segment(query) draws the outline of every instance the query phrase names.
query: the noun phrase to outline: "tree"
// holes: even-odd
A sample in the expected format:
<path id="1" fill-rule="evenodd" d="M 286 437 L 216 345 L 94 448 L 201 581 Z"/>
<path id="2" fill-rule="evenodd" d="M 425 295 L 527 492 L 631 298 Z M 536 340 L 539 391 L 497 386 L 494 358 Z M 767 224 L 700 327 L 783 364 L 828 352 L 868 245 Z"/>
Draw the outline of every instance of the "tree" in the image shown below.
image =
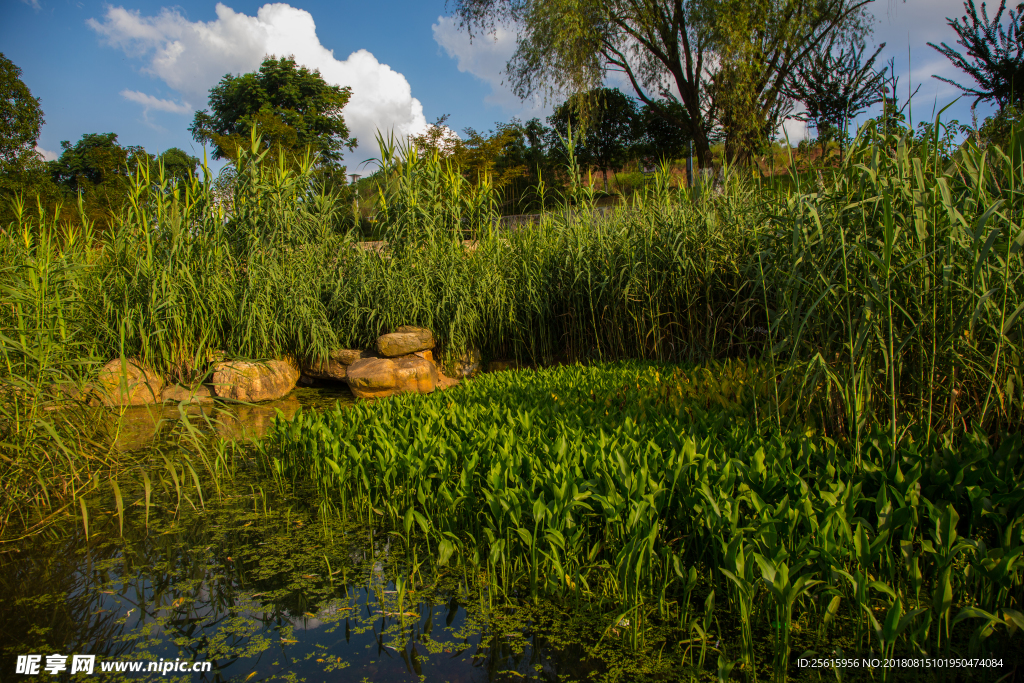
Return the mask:
<path id="1" fill-rule="evenodd" d="M 198 142 L 214 144 L 214 158 L 235 158 L 239 148 L 248 148 L 252 131 L 261 135 L 264 144 L 274 155 L 279 147 L 287 155 L 303 154 L 307 147 L 318 153 L 321 165 L 336 166 L 341 160 L 343 147 L 353 150 L 357 140 L 350 137 L 341 112 L 351 96 L 351 88 L 326 84 L 319 71 L 297 66 L 293 58 L 268 56 L 257 71 L 239 76 L 227 75 L 210 90 L 209 109 L 196 112 L 190 131 Z"/>
<path id="2" fill-rule="evenodd" d="M 795 118 L 812 124 L 817 131 L 823 157 L 829 140 L 835 138 L 840 142 L 840 155 L 847 136 L 848 122 L 873 105 L 883 101 L 882 89 L 886 70 L 874 70 L 874 62 L 886 43 L 882 43 L 868 59 L 864 60 L 865 46 L 853 44 L 843 47 L 836 52 L 834 43 L 830 42 L 826 48 L 816 53 L 807 62 L 797 66 L 786 88 L 787 95 L 803 103 L 807 109 Z"/>
<path id="3" fill-rule="evenodd" d="M 685 128 L 674 125 L 658 114 L 656 109 L 645 104 L 640 110 L 638 118 L 640 131 L 636 151 L 638 156 L 650 162 L 654 162 L 664 159 L 675 159 L 681 157 L 687 152 L 690 141 L 689 133 Z M 674 117 L 684 121 L 687 117 L 685 108 L 675 99 L 665 99 L 657 102 L 657 108 L 671 112 Z"/>
<path id="4" fill-rule="evenodd" d="M 996 101 L 1000 109 L 1010 103 L 1020 103 L 1024 97 L 1024 4 L 1018 5 L 1017 9 L 1008 11 L 1009 26 L 1005 29 L 1001 26 L 1001 18 L 1005 10 L 1006 0 L 1001 0 L 996 16 L 990 22 L 984 2 L 979 17 L 973 0 L 968 0 L 964 4 L 966 15 L 957 20 L 947 19 L 948 24 L 959 36 L 958 44 L 967 50 L 964 56 L 946 43 L 939 45 L 927 43 L 948 58 L 955 66 L 973 78 L 980 87 L 970 88 L 938 75 L 934 77 L 957 87 L 966 94 L 975 96 L 975 103 L 992 100 Z"/>
<path id="5" fill-rule="evenodd" d="M 58 200 L 59 192 L 50 180 L 46 167 L 35 148 L 44 120 L 40 102 L 21 79 L 21 69 L 0 53 L 0 230 L 4 229 L 15 217 L 11 201 L 18 195 L 25 204 L 34 204 L 34 197 L 38 197 L 44 207 L 51 207 Z"/>
<path id="6" fill-rule="evenodd" d="M 69 195 L 81 194 L 86 207 L 86 213 L 101 228 L 108 227 L 124 203 L 130 188 L 130 178 L 140 164 L 152 164 L 154 159 L 141 147 L 136 146 L 122 147 L 117 141 L 117 135 L 113 132 L 102 134 L 86 134 L 73 145 L 68 141 L 61 141 L 63 151 L 60 157 L 48 164 L 53 181 Z"/>
<path id="7" fill-rule="evenodd" d="M 608 189 L 608 171 L 621 169 L 628 158 L 636 139 L 639 119 L 635 101 L 616 88 L 599 88 L 571 97 L 556 108 L 549 121 L 554 131 L 564 138 L 571 127 L 573 134 L 580 133 L 574 152 L 581 165 L 593 165 L 603 171 L 605 191 Z M 585 107 L 588 102 L 592 104 L 592 108 Z"/>
<path id="8" fill-rule="evenodd" d="M 35 155 L 34 149 L 44 121 L 39 98 L 33 97 L 29 89 L 21 79 L 21 69 L 0 53 L 0 160 L 5 170 L 22 162 L 29 155 Z"/>
<path id="9" fill-rule="evenodd" d="M 197 175 L 200 160 L 196 157 L 189 155 L 179 148 L 173 147 L 168 149 L 155 159 L 155 164 L 162 164 L 164 168 L 165 178 L 177 182 L 187 182 L 193 177 Z M 157 178 L 154 167 L 153 180 Z"/>
<path id="10" fill-rule="evenodd" d="M 623 72 L 640 100 L 668 122 L 685 130 L 693 140 L 701 165 L 712 165 L 710 144 L 717 128 L 721 126 L 731 158 L 743 158 L 759 140 L 769 138 L 787 106 L 781 90 L 793 69 L 823 42 L 835 35 L 863 35 L 867 28 L 864 9 L 870 0 L 555 0 L 455 0 L 461 26 L 469 31 L 493 31 L 500 23 L 516 23 L 519 29 L 517 50 L 506 67 L 513 90 L 522 98 L 539 92 L 581 94 L 599 86 L 610 71 Z M 674 89 L 688 116 L 684 120 L 660 104 Z"/>

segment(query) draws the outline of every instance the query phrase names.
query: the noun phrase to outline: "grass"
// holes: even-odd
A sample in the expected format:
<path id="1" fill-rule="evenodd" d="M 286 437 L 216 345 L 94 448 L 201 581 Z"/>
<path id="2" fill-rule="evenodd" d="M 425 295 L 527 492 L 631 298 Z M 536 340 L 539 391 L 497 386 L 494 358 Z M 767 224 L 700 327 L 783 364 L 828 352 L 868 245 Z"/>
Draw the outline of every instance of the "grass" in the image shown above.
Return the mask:
<path id="1" fill-rule="evenodd" d="M 729 362 L 719 367 L 685 370 L 646 362 L 491 374 L 443 395 L 401 397 L 282 421 L 262 445 L 264 468 L 282 487 L 317 485 L 322 513 L 389 529 L 402 547 L 391 552 L 413 571 L 423 563 L 466 568 L 486 575 L 493 605 L 551 599 L 570 611 L 603 615 L 601 638 L 623 639 L 636 650 L 664 647 L 684 667 L 738 664 L 746 680 L 783 680 L 795 672 L 792 653 L 844 651 L 862 656 L 1009 656 L 1016 631 L 1023 627 L 1024 525 L 1020 436 L 994 444 L 974 433 L 958 447 L 918 426 L 895 448 L 883 428 L 867 435 L 860 455 L 811 428 L 779 432 L 770 413 L 770 370 L 765 365 Z"/>
<path id="2" fill-rule="evenodd" d="M 600 218 L 592 185 L 573 184 L 558 193 L 539 179 L 535 199 L 548 210 L 535 228 L 497 231 L 498 194 L 485 177 L 471 184 L 445 160 L 382 140 L 375 228 L 389 243 L 382 252 L 358 249 L 348 207 L 314 184 L 309 160 L 297 168 L 268 164 L 257 150 L 241 156 L 230 193 L 216 192 L 209 176 L 181 184 L 139 174 L 128 204 L 110 231 L 97 235 L 87 219 L 72 227 L 20 205 L 0 240 L 0 479 L 9 495 L 0 502 L 0 529 L 30 530 L 73 510 L 88 536 L 91 496 L 111 491 L 121 526 L 128 509 L 150 510 L 154 498 L 200 509 L 234 462 L 226 445 L 212 451 L 186 419 L 173 453 L 118 454 L 105 434 L 111 414 L 89 407 L 88 388 L 102 362 L 132 356 L 178 383 L 201 382 L 217 357 L 324 359 L 333 347 L 369 347 L 378 335 L 406 323 L 433 328 L 447 362 L 469 347 L 535 365 L 630 358 L 684 366 L 625 365 L 486 377 L 443 397 L 402 398 L 283 423 L 265 449 L 264 467 L 282 485 L 310 478 L 320 489 L 320 510 L 387 525 L 404 539 L 410 568 L 429 562 L 470 566 L 486 575 L 494 601 L 544 596 L 606 614 L 604 638 L 625 638 L 637 651 L 668 623 L 677 629 L 680 663 L 696 668 L 737 666 L 748 677 L 786 677 L 795 650 L 985 652 L 1021 628 L 1019 434 L 1024 402 L 1021 355 L 1024 296 L 1019 157 L 968 146 L 947 157 L 936 144 L 866 129 L 833 175 L 761 181 L 734 173 L 687 190 L 675 187 L 668 167 L 653 175 L 628 208 Z M 567 178 L 581 178 L 571 154 Z"/>

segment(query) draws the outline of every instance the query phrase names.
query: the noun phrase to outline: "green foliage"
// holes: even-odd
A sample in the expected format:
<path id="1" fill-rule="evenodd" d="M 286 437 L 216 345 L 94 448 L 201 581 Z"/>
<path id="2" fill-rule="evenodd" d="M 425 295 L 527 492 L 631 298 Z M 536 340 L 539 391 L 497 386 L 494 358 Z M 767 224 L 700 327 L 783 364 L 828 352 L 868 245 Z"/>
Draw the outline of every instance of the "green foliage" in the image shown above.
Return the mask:
<path id="1" fill-rule="evenodd" d="M 513 91 L 524 97 L 539 92 L 581 94 L 599 86 L 610 71 L 624 72 L 640 101 L 650 105 L 667 94 L 666 77 L 676 89 L 688 117 L 669 117 L 670 123 L 686 130 L 702 167 L 712 166 L 711 137 L 719 126 L 724 127 L 730 144 L 729 159 L 756 151 L 775 131 L 787 106 L 780 90 L 791 72 L 819 43 L 839 33 L 844 39 L 864 34 L 867 22 L 864 8 L 871 0 L 776 0 L 758 3 L 706 0 L 632 2 L 625 0 L 555 0 L 545 3 L 523 0 L 458 0 L 455 8 L 464 29 L 487 31 L 504 22 L 514 22 L 519 27 L 517 50 L 507 65 Z"/>
<path id="2" fill-rule="evenodd" d="M 641 650 L 655 627 L 673 624 L 692 635 L 678 646 L 669 638 L 663 655 L 699 669 L 696 652 L 712 648 L 731 652 L 738 639 L 748 679 L 787 680 L 791 650 L 830 652 L 837 642 L 861 654 L 877 643 L 885 656 L 949 653 L 951 639 L 963 645 L 975 625 L 960 624 L 970 617 L 988 619 L 968 651 L 1005 653 L 1024 588 L 1024 494 L 1016 483 L 1023 474 L 1019 435 L 992 445 L 975 432 L 956 445 L 917 429 L 897 448 L 882 431 L 865 434 L 865 452 L 844 447 L 810 427 L 778 432 L 764 407 L 774 393 L 771 364 L 728 362 L 687 369 L 633 362 L 489 374 L 443 394 L 398 397 L 280 421 L 260 448 L 262 468 L 283 487 L 315 485 L 325 514 L 389 529 L 395 539 L 394 560 L 414 563 L 423 547 L 443 565 L 485 574 L 492 602 L 529 600 L 542 595 L 575 612 L 597 612 L 606 626 L 603 634 Z M 699 582 L 706 617 L 690 612 L 692 593 Z M 773 649 L 753 647 L 773 640 Z"/>
<path id="3" fill-rule="evenodd" d="M 44 121 L 39 98 L 35 98 L 21 79 L 21 69 L 0 52 L 0 172 L 7 172 L 9 168 L 19 165 L 27 155 L 34 155 L 34 148 Z"/>
<path id="4" fill-rule="evenodd" d="M 606 172 L 621 169 L 630 155 L 631 149 L 641 129 L 636 103 L 616 88 L 600 88 L 570 98 L 558 106 L 549 118 L 554 138 L 567 136 L 570 129 L 579 135 L 574 151 L 580 164 L 585 167 L 594 166 Z M 552 144 L 554 150 L 560 145 Z"/>
<path id="5" fill-rule="evenodd" d="M 949 25 L 959 36 L 957 44 L 966 49 L 966 56 L 944 42 L 939 45 L 927 43 L 949 59 L 953 65 L 971 77 L 978 84 L 977 88 L 966 87 L 946 77 L 932 76 L 939 80 L 952 84 L 968 95 L 975 95 L 975 106 L 978 102 L 993 100 L 1002 108 L 1011 103 L 1019 103 L 1024 97 L 1024 6 L 1018 5 L 1017 10 L 1011 9 L 1006 13 L 1010 24 L 1004 28 L 1001 24 L 1002 15 L 1006 8 L 1006 0 L 1002 0 L 994 17 L 990 21 L 984 4 L 979 18 L 974 0 L 967 0 L 964 4 L 965 14 L 961 19 L 949 20 Z"/>
<path id="6" fill-rule="evenodd" d="M 258 71 L 238 76 L 227 75 L 210 90 L 210 110 L 197 111 L 190 130 L 197 142 L 214 143 L 214 157 L 236 159 L 240 151 L 248 151 L 250 137 L 256 133 L 273 155 L 279 147 L 287 157 L 300 155 L 308 148 L 313 150 L 324 165 L 336 165 L 341 161 L 343 147 L 355 148 L 356 140 L 350 136 L 341 112 L 351 96 L 351 88 L 328 85 L 318 71 L 296 66 L 295 60 L 287 57 L 276 58 L 272 56 L 265 59 Z"/>
<path id="7" fill-rule="evenodd" d="M 126 201 L 132 184 L 132 176 L 140 167 L 148 168 L 152 157 L 140 146 L 121 147 L 115 133 L 101 134 L 86 134 L 73 145 L 68 141 L 61 141 L 63 152 L 58 159 L 47 164 L 53 181 L 69 199 L 81 194 L 88 217 L 102 229 L 109 228 Z"/>
<path id="8" fill-rule="evenodd" d="M 864 61 L 864 45 L 843 47 L 836 53 L 834 42 L 830 41 L 821 49 L 812 54 L 808 60 L 796 66 L 785 94 L 803 103 L 807 110 L 794 118 L 812 123 L 816 128 L 823 155 L 828 141 L 838 140 L 841 150 L 847 141 L 847 123 L 869 107 L 882 101 L 879 91 L 883 84 L 884 71 L 877 71 L 872 67 L 878 55 L 886 44 L 882 44 Z"/>
<path id="9" fill-rule="evenodd" d="M 685 121 L 688 117 L 685 109 L 677 100 L 665 98 L 642 106 L 638 114 L 640 133 L 634 153 L 638 157 L 654 163 L 665 159 L 672 160 L 686 156 L 691 139 L 687 131 L 689 126 L 680 126 L 674 123 L 675 120 Z"/>

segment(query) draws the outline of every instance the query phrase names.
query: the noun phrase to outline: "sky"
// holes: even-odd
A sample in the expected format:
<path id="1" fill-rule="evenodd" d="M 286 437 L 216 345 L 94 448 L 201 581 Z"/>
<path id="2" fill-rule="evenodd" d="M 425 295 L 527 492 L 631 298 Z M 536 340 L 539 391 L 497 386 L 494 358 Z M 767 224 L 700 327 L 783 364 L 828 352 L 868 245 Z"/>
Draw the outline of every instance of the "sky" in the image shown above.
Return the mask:
<path id="1" fill-rule="evenodd" d="M 444 0 L 302 1 L 268 3 L 239 0 L 183 0 L 176 4 L 151 0 L 0 0 L 0 51 L 22 69 L 22 79 L 40 100 L 46 121 L 37 146 L 45 158 L 56 158 L 63 140 L 74 142 L 87 133 L 115 132 L 121 145 L 141 145 L 154 154 L 175 146 L 202 158 L 203 150 L 187 131 L 194 112 L 207 107 L 208 91 L 227 73 L 237 74 L 257 70 L 265 54 L 293 55 L 299 64 L 318 69 L 329 83 L 350 86 L 353 94 L 343 116 L 360 145 L 345 158 L 350 172 L 360 172 L 377 153 L 375 137 L 378 130 L 414 135 L 445 114 L 452 129 L 490 130 L 496 122 L 550 115 L 551 103 L 519 100 L 505 84 L 503 70 L 516 45 L 514 26 L 472 40 L 459 28 Z M 930 77 L 936 74 L 967 82 L 928 42 L 955 44 L 956 37 L 945 18 L 963 15 L 963 0 L 875 0 L 873 44 L 887 43 L 879 61 L 894 58 L 901 89 L 922 85 L 912 103 L 914 121 L 929 117 L 958 97 L 958 89 Z M 970 100 L 960 99 L 945 116 L 971 121 Z M 792 121 L 785 126 L 792 141 L 806 136 L 804 124 Z M 628 84 L 611 74 L 606 84 L 630 92 Z M 989 114 L 991 107 L 978 106 L 979 118 Z"/>

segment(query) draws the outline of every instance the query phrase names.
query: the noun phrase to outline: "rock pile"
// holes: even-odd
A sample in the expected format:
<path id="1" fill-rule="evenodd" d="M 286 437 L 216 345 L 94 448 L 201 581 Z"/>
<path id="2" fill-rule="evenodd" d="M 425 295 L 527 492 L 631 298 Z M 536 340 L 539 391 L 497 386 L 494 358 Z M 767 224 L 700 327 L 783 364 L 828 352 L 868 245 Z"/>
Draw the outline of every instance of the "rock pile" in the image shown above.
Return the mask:
<path id="1" fill-rule="evenodd" d="M 325 362 L 301 367 L 290 359 L 259 361 L 225 360 L 222 353 L 210 358 L 211 375 L 208 383 L 187 387 L 174 384 L 165 386 L 163 377 L 135 359 L 113 359 L 99 373 L 93 392 L 105 406 L 129 406 L 159 403 L 208 404 L 216 399 L 252 403 L 281 399 L 291 393 L 300 377 L 308 382 L 315 380 L 345 381 L 358 398 L 380 398 L 402 393 L 430 393 L 437 389 L 444 390 L 458 384 L 460 379 L 472 376 L 481 370 L 480 351 L 470 350 L 455 362 L 455 377 L 446 377 L 434 361 L 432 350 L 436 345 L 431 329 L 403 325 L 394 332 L 380 336 L 372 350 L 333 349 Z"/>

